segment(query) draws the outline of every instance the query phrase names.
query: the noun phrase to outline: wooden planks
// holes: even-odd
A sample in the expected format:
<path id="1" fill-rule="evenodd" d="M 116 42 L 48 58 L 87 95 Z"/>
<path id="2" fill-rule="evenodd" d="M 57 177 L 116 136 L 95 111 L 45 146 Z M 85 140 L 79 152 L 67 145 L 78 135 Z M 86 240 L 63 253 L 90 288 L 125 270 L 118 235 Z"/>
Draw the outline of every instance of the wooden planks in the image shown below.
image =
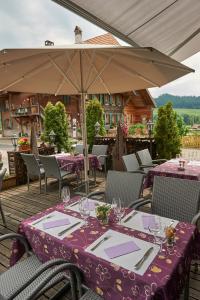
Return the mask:
<path id="1" fill-rule="evenodd" d="M 20 221 L 31 216 L 56 204 L 60 202 L 58 195 L 58 187 L 53 180 L 49 185 L 49 191 L 46 196 L 43 192 L 40 196 L 38 186 L 38 182 L 31 183 L 31 187 L 29 193 L 27 190 L 27 186 L 25 185 L 10 189 L 1 193 L 1 197 L 4 211 L 6 215 L 7 224 L 7 228 L 4 227 L 0 216 L 0 235 L 5 234 L 11 232 L 17 232 Z M 194 272 L 194 268 L 192 268 L 190 276 L 190 300 L 200 300 L 200 269 L 197 274 Z M 0 272 L 4 271 L 8 268 L 9 264 L 9 260 L 11 247 L 11 241 L 5 241 L 0 244 Z M 57 289 L 52 289 L 45 294 L 44 296 L 40 297 L 40 300 L 46 300 L 51 298 L 55 293 Z M 98 177 L 97 180 L 98 185 L 94 188 L 93 186 L 92 189 L 101 188 L 104 186 L 104 180 L 102 177 Z M 58 298 L 61 300 L 70 300 L 69 294 L 68 296 Z M 71 192 L 72 196 L 75 190 L 73 183 L 70 187 Z"/>

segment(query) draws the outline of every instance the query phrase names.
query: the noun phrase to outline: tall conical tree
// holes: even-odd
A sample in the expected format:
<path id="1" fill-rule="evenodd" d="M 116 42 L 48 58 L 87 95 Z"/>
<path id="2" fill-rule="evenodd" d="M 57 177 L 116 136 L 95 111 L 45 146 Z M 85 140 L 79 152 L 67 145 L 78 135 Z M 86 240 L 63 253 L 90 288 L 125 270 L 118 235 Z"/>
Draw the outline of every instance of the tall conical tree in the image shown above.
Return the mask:
<path id="1" fill-rule="evenodd" d="M 159 157 L 170 159 L 180 152 L 181 150 L 181 139 L 180 137 L 176 119 L 176 115 L 172 108 L 172 104 L 173 103 L 169 102 L 164 106 L 160 107 L 158 110 L 158 117 L 155 126 L 154 137 L 156 142 L 156 146 L 157 152 Z"/>
<path id="2" fill-rule="evenodd" d="M 67 152 L 69 150 L 68 129 L 68 124 L 67 117 L 64 104 L 60 102 L 58 102 L 54 105 L 50 102 L 48 102 L 45 108 L 44 113 L 44 134 L 45 140 L 49 141 L 49 135 L 52 130 L 53 130 L 56 135 L 55 138 L 55 143 L 59 153 L 63 147 Z"/>
<path id="3" fill-rule="evenodd" d="M 103 136 L 106 133 L 104 123 L 103 114 L 104 112 L 102 106 L 98 100 L 99 99 L 92 99 L 94 100 L 90 100 L 86 108 L 86 118 L 87 132 L 87 136 L 88 144 L 90 145 L 90 149 L 91 149 L 94 141 L 95 133 L 95 126 L 96 122 L 99 122 L 100 126 L 99 135 Z"/>

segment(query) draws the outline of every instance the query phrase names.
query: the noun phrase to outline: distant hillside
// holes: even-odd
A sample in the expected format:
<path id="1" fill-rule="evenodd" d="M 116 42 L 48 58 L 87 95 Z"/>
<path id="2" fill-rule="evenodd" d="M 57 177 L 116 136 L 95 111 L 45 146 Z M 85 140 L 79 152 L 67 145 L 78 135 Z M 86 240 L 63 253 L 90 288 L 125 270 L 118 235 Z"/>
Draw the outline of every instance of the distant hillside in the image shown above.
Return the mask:
<path id="1" fill-rule="evenodd" d="M 158 107 L 159 107 L 166 104 L 168 101 L 172 102 L 174 108 L 181 108 L 196 109 L 200 109 L 200 96 L 196 97 L 197 96 L 176 96 L 169 94 L 164 94 L 155 99 L 157 106 Z"/>

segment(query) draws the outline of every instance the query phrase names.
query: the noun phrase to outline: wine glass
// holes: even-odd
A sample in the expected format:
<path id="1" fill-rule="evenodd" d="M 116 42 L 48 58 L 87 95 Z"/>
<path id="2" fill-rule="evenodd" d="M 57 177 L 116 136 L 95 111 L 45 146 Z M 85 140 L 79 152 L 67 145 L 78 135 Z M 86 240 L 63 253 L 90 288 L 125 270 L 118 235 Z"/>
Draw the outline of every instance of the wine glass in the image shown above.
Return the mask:
<path id="1" fill-rule="evenodd" d="M 84 220 L 84 226 L 87 226 L 88 224 L 88 219 L 90 215 L 90 211 L 89 202 L 87 197 L 82 197 L 79 202 L 79 209 L 80 213 Z"/>
<path id="2" fill-rule="evenodd" d="M 68 186 L 64 186 L 62 189 L 61 194 L 61 198 L 64 204 L 64 208 L 67 208 L 68 204 L 70 200 L 70 190 Z"/>
<path id="3" fill-rule="evenodd" d="M 154 238 L 154 243 L 156 243 L 156 238 L 159 233 L 160 233 L 161 229 L 161 221 L 159 216 L 155 216 L 155 223 L 153 223 L 147 228 L 149 228 L 149 232 L 153 234 Z"/>
<path id="4" fill-rule="evenodd" d="M 116 215 L 118 220 L 119 220 L 120 225 L 121 223 L 121 221 L 125 213 L 125 208 L 123 204 L 124 203 L 122 203 L 120 198 L 115 198 L 116 200 L 116 204 L 117 204 L 115 208 L 114 209 Z"/>

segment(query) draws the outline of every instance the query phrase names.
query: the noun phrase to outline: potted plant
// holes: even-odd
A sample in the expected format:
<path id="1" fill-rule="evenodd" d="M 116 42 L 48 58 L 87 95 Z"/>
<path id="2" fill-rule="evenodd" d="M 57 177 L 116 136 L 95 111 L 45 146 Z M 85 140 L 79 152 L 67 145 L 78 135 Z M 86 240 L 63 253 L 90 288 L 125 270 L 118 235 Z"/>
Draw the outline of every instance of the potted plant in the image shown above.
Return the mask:
<path id="1" fill-rule="evenodd" d="M 102 205 L 98 205 L 96 208 L 96 216 L 99 221 L 103 224 L 108 224 L 108 220 L 111 208 L 111 206 L 106 204 Z"/>
<path id="2" fill-rule="evenodd" d="M 22 137 L 18 140 L 19 150 L 20 151 L 29 150 L 30 149 L 30 145 L 29 141 L 27 137 Z"/>

